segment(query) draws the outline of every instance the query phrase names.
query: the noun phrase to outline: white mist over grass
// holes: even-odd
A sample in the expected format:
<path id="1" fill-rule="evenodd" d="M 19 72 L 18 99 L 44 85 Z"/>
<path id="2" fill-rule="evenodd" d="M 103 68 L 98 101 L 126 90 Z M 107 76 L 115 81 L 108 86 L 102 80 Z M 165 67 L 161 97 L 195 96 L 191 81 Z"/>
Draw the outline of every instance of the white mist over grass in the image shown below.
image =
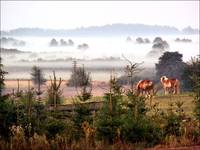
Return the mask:
<path id="1" fill-rule="evenodd" d="M 23 51 L 29 51 L 37 53 L 38 57 L 45 59 L 52 58 L 56 59 L 63 58 L 63 59 L 71 57 L 79 59 L 89 59 L 109 57 L 121 57 L 123 53 L 124 55 L 130 57 L 128 58 L 144 61 L 147 54 L 152 48 L 153 43 L 147 44 L 138 44 L 134 41 L 137 37 L 132 36 L 132 42 L 127 42 L 125 37 L 108 37 L 104 38 L 100 37 L 79 38 L 73 37 L 75 38 L 67 37 L 13 37 L 19 40 L 22 40 L 26 42 L 26 46 L 22 47 L 16 47 L 8 46 L 4 48 L 16 48 Z M 199 52 L 199 36 L 195 35 L 179 36 L 174 35 L 172 36 L 161 36 L 163 40 L 166 40 L 170 46 L 169 51 L 178 51 L 183 54 L 183 60 L 186 61 L 192 56 L 196 56 Z M 50 47 L 49 44 L 52 38 L 54 38 L 59 42 L 61 38 L 65 40 L 72 39 L 76 45 L 72 46 L 64 46 Z M 183 38 L 187 38 L 192 40 L 192 43 L 187 43 L 177 42 L 173 41 L 178 37 L 182 39 Z M 89 45 L 89 49 L 83 50 L 77 49 L 77 45 L 85 43 Z M 142 38 L 148 38 L 152 42 L 156 36 L 147 36 Z"/>
<path id="2" fill-rule="evenodd" d="M 158 61 L 158 58 L 147 57 L 148 52 L 152 49 L 153 41 L 156 36 L 146 36 L 141 38 L 147 38 L 152 42 L 148 44 L 137 44 L 135 40 L 137 37 L 131 35 L 132 41 L 127 43 L 126 38 L 128 37 L 108 37 L 104 38 L 100 37 L 89 37 L 85 38 L 69 37 L 12 37 L 26 42 L 26 46 L 22 47 L 14 47 L 8 46 L 4 48 L 16 48 L 23 51 L 31 51 L 32 53 L 15 54 L 3 56 L 3 62 L 5 66 L 9 73 L 6 78 L 30 78 L 30 73 L 32 65 L 37 65 L 44 69 L 45 74 L 48 78 L 52 71 L 52 70 L 56 70 L 57 74 L 65 79 L 69 78 L 70 76 L 72 65 L 73 60 L 65 60 L 69 58 L 84 59 L 84 61 L 77 60 L 79 65 L 84 64 L 86 68 L 90 68 L 91 73 L 94 80 L 109 80 L 110 69 L 117 69 L 119 75 L 123 74 L 123 69 L 127 64 L 127 62 L 123 60 L 91 60 L 94 59 L 103 59 L 111 57 L 118 57 L 123 59 L 122 54 L 132 61 L 140 63 L 140 62 L 144 62 L 141 67 L 146 68 L 148 67 L 153 68 Z M 164 40 L 168 42 L 170 47 L 168 51 L 177 51 L 183 55 L 183 61 L 187 62 L 193 57 L 199 54 L 199 35 L 188 35 L 186 36 L 174 35 L 172 36 L 159 36 Z M 68 42 L 68 39 L 72 39 L 76 45 L 72 46 L 64 46 L 50 47 L 49 44 L 52 38 L 55 38 L 59 42 L 61 38 Z M 83 50 L 77 49 L 78 44 L 88 43 L 90 49 Z M 183 39 L 184 38 L 193 40 L 189 43 L 177 42 L 173 41 L 177 38 Z M 41 58 L 44 61 L 36 61 Z M 121 70 L 118 68 L 122 68 Z"/>

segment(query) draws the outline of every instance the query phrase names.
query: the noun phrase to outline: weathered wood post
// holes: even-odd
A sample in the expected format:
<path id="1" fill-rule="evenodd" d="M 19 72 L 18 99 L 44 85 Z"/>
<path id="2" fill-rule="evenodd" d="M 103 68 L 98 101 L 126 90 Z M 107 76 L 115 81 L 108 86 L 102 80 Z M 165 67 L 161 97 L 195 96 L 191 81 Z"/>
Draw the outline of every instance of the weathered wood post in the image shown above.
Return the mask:
<path id="1" fill-rule="evenodd" d="M 58 81 L 58 82 L 57 84 L 56 74 L 55 76 L 55 71 L 53 71 L 53 80 L 50 76 L 50 80 L 51 84 L 50 89 L 52 93 L 53 101 L 54 108 L 56 109 L 58 101 L 57 97 L 58 97 L 60 87 L 62 82 L 61 77 Z"/>

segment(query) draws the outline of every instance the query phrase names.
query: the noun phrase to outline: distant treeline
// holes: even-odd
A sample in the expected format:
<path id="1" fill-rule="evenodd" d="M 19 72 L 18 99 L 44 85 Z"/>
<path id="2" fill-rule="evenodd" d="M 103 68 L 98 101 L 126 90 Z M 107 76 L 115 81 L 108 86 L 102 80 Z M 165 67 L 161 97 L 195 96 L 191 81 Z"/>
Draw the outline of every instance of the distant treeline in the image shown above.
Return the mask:
<path id="1" fill-rule="evenodd" d="M 8 31 L 1 31 L 1 35 L 6 36 L 10 35 L 9 36 L 13 35 L 18 36 L 102 36 L 131 35 L 157 35 L 164 34 L 162 35 L 171 34 L 198 34 L 200 30 L 189 27 L 185 28 L 181 31 L 174 27 L 166 26 L 153 25 L 135 24 L 125 24 L 119 23 L 117 24 L 107 25 L 101 26 L 97 26 L 85 27 L 73 29 L 56 29 L 58 30 L 52 29 L 31 28 L 19 28 Z"/>

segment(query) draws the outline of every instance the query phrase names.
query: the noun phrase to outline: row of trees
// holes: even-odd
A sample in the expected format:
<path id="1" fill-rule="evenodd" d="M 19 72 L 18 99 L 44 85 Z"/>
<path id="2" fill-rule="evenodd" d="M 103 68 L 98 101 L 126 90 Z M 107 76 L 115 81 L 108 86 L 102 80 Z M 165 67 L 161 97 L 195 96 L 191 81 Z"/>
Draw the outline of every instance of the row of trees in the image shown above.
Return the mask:
<path id="1" fill-rule="evenodd" d="M 66 85 L 69 86 L 75 87 L 78 95 L 83 95 L 83 97 L 80 96 L 81 100 L 84 101 L 90 98 L 92 89 L 91 78 L 90 73 L 87 73 L 84 67 L 85 66 L 79 67 L 77 67 L 77 64 L 75 60 L 74 62 L 74 67 L 73 67 L 71 76 Z M 63 91 L 61 89 L 60 91 L 61 84 L 63 81 L 61 78 L 57 79 L 54 70 L 53 73 L 53 77 L 50 76 L 50 84 L 47 88 L 47 92 L 46 90 L 47 95 L 48 103 L 56 105 L 56 104 L 60 104 L 62 100 L 62 98 L 61 96 Z M 45 84 L 47 80 L 46 78 L 45 80 L 44 74 L 41 68 L 37 67 L 38 66 L 33 66 L 31 72 L 31 80 L 28 80 L 29 87 L 30 89 L 30 81 L 32 81 L 35 86 L 36 87 L 34 91 L 37 97 L 37 99 L 41 100 L 41 95 L 42 95 L 44 91 L 41 90 L 41 86 Z M 18 81 L 18 87 L 16 92 L 11 94 L 16 97 L 20 97 L 23 94 L 21 90 L 20 91 L 19 82 L 20 81 L 18 78 L 17 83 Z M 6 73 L 6 72 L 2 70 L 2 66 L 1 68 L 1 76 L 2 74 L 1 81 L 1 90 L 3 89 L 4 83 L 4 77 Z"/>
<path id="2" fill-rule="evenodd" d="M 73 46 L 74 44 L 74 42 L 70 39 L 67 41 L 63 40 L 65 39 L 60 39 L 60 43 L 55 39 L 54 38 L 51 40 L 49 45 L 52 46 L 60 46 L 58 45 L 63 46 Z"/>

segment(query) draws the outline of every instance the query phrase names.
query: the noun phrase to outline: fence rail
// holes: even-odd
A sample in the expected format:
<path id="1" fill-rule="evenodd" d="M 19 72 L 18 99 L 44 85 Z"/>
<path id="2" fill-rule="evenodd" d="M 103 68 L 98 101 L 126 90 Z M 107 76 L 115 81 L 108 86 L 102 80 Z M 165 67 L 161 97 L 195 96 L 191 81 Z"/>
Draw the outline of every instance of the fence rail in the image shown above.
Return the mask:
<path id="1" fill-rule="evenodd" d="M 91 111 L 95 111 L 100 109 L 103 105 L 103 101 L 99 102 L 91 102 L 76 104 L 70 104 L 60 105 L 56 105 L 56 110 L 65 111 L 72 112 L 76 107 L 76 105 L 83 105 L 90 109 Z M 48 109 L 51 110 L 55 109 L 55 106 L 53 105 L 48 105 Z"/>

